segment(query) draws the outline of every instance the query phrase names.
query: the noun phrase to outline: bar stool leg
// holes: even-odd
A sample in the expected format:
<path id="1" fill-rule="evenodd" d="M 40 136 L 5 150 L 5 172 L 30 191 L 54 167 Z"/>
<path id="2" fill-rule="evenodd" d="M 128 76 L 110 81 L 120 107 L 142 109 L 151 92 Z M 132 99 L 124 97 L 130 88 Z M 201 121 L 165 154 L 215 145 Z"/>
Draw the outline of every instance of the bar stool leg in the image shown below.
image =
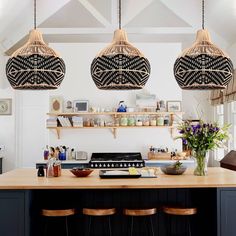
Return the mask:
<path id="1" fill-rule="evenodd" d="M 133 234 L 133 216 L 131 216 L 131 232 L 130 236 L 134 235 Z"/>
<path id="2" fill-rule="evenodd" d="M 44 232 L 44 236 L 48 235 L 47 234 L 47 227 L 48 221 L 49 220 L 45 219 Z"/>
<path id="3" fill-rule="evenodd" d="M 150 216 L 150 221 L 151 231 L 151 235 L 154 236 L 154 232 L 152 220 L 152 216 Z"/>
<path id="4" fill-rule="evenodd" d="M 191 236 L 191 226 L 189 217 L 187 217 L 188 231 L 189 236 Z"/>
<path id="5" fill-rule="evenodd" d="M 87 235 L 89 236 L 90 235 L 91 227 L 91 222 L 92 218 L 93 217 L 89 216 L 89 222 L 88 227 L 88 231 Z"/>
<path id="6" fill-rule="evenodd" d="M 112 236 L 111 223 L 110 216 L 108 216 L 108 219 L 109 231 L 110 236 Z"/>
<path id="7" fill-rule="evenodd" d="M 65 217 L 66 227 L 66 235 L 69 236 L 68 227 L 68 223 L 67 216 Z"/>

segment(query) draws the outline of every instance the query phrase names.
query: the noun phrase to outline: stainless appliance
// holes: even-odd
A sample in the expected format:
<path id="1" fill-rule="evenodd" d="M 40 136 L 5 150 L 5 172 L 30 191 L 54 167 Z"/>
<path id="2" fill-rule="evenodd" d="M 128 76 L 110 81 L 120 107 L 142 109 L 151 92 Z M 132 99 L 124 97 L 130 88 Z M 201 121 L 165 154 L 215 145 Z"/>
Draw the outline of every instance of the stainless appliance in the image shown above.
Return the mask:
<path id="1" fill-rule="evenodd" d="M 131 152 L 127 153 L 92 153 L 91 159 L 89 163 L 89 167 L 92 168 L 127 168 L 131 167 L 140 168 L 145 166 L 145 163 L 142 157 L 141 153 L 134 152 Z"/>

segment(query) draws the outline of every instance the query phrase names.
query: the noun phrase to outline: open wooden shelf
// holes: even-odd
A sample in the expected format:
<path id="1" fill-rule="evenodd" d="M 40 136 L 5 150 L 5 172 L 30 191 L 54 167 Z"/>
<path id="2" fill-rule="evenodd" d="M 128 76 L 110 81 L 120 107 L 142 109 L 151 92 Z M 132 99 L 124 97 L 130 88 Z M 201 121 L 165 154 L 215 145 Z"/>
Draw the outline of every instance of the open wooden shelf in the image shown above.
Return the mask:
<path id="1" fill-rule="evenodd" d="M 146 116 L 153 115 L 157 115 L 155 116 L 162 115 L 162 116 L 169 115 L 170 117 L 170 121 L 169 119 L 170 124 L 173 124 L 174 116 L 175 115 L 180 116 L 184 113 L 182 112 L 166 112 L 168 111 L 163 112 L 159 111 L 161 112 L 88 112 L 68 113 L 47 113 L 48 116 L 55 117 L 61 116 L 65 117 L 80 116 L 110 116 L 114 118 L 121 116 L 143 116 L 148 115 Z M 46 127 L 51 130 L 56 130 L 57 136 L 59 140 L 61 136 L 61 130 L 66 129 L 110 129 L 112 133 L 114 138 L 116 138 L 117 134 L 117 129 L 122 129 L 143 128 L 166 128 L 170 129 L 171 135 L 175 126 L 172 125 L 166 126 L 146 126 L 142 125 L 144 126 L 101 126 L 85 127 L 87 126 L 79 127 L 68 126 L 50 127 Z"/>
<path id="2" fill-rule="evenodd" d="M 164 111 L 166 112 L 88 112 L 70 113 L 47 113 L 47 115 L 52 116 L 73 116 L 90 115 L 112 115 L 116 116 L 123 115 L 137 115 L 135 116 L 142 115 L 181 115 L 184 113 L 182 112 L 170 112 Z"/>
<path id="3" fill-rule="evenodd" d="M 61 130 L 66 129 L 110 129 L 112 133 L 114 138 L 118 137 L 117 136 L 117 129 L 124 129 L 141 128 L 167 128 L 171 129 L 171 134 L 173 128 L 174 130 L 175 126 L 111 126 L 93 127 L 76 127 L 70 126 L 72 127 L 47 127 L 47 129 L 54 130 L 56 130 L 57 136 L 59 140 L 61 136 Z"/>

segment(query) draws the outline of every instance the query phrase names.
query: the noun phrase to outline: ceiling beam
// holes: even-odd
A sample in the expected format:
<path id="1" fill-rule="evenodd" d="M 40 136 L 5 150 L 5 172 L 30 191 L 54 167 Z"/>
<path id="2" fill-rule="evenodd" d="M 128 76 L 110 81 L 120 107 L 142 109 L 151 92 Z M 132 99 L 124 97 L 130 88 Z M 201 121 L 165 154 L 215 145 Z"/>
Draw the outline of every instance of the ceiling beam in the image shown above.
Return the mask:
<path id="1" fill-rule="evenodd" d="M 33 1 L 31 1 L 31 5 L 30 3 L 28 7 L 18 18 L 20 22 L 22 19 L 22 25 L 13 31 L 7 32 L 5 38 L 1 43 L 5 50 L 6 51 L 16 44 L 21 39 L 26 36 L 33 27 Z M 37 25 L 39 25 L 55 13 L 70 1 L 70 0 L 41 0 L 37 2 Z"/>
<path id="2" fill-rule="evenodd" d="M 40 31 L 44 34 L 50 35 L 59 34 L 65 35 L 68 34 L 75 34 L 73 35 L 80 34 L 102 34 L 113 33 L 112 29 L 106 28 L 40 28 Z M 136 27 L 138 28 L 130 28 L 124 29 L 128 32 L 126 33 L 145 34 L 194 34 L 195 32 L 194 28 L 188 27 L 172 27 L 152 28 L 140 28 Z"/>
<path id="3" fill-rule="evenodd" d="M 201 1 L 196 1 L 176 0 L 160 0 L 162 3 L 177 15 L 185 21 L 192 26 L 195 31 L 195 32 L 200 29 L 201 29 L 201 25 L 202 11 Z M 210 31 L 210 32 L 213 43 L 220 46 L 222 49 L 226 49 L 229 44 L 229 42 L 215 32 L 211 30 Z M 207 10 L 205 7 L 205 14 L 207 14 L 206 10 Z M 187 11 L 185 10 L 188 9 Z"/>
<path id="4" fill-rule="evenodd" d="M 96 19 L 106 27 L 111 28 L 111 22 L 108 21 L 95 7 L 86 0 L 76 0 L 79 2 L 93 15 Z"/>
<path id="5" fill-rule="evenodd" d="M 130 0 L 128 1 L 122 1 L 122 25 L 124 26 L 128 24 L 131 21 L 151 4 L 154 0 L 144 0 L 146 1 L 140 0 Z"/>

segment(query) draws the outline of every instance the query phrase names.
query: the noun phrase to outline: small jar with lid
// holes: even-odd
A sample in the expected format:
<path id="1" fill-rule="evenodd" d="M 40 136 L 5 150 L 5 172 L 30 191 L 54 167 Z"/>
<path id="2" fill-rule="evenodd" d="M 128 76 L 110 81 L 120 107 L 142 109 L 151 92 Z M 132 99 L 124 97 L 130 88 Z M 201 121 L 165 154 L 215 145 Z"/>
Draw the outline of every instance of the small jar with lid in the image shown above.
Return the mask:
<path id="1" fill-rule="evenodd" d="M 164 126 L 164 117 L 161 115 L 160 114 L 157 118 L 157 126 Z"/>
<path id="2" fill-rule="evenodd" d="M 145 126 L 149 126 L 150 122 L 149 124 L 149 117 L 147 116 L 146 115 L 143 119 L 143 125 Z"/>
<path id="3" fill-rule="evenodd" d="M 84 121 L 84 122 L 83 126 L 86 127 L 90 127 L 90 119 L 88 118 L 87 117 Z"/>
<path id="4" fill-rule="evenodd" d="M 117 128 L 118 127 L 120 126 L 120 121 L 119 117 L 115 117 L 114 124 Z"/>
<path id="5" fill-rule="evenodd" d="M 169 116 L 165 116 L 164 119 L 164 126 L 169 126 L 170 125 Z"/>
<path id="6" fill-rule="evenodd" d="M 151 116 L 150 119 L 150 126 L 156 126 L 157 124 L 156 116 Z"/>
<path id="7" fill-rule="evenodd" d="M 129 116 L 128 119 L 128 126 L 134 126 L 135 124 L 135 118 L 133 116 Z"/>
<path id="8" fill-rule="evenodd" d="M 143 124 L 143 122 L 141 118 L 139 116 L 138 118 L 137 116 L 135 125 L 138 126 L 142 126 Z"/>
<path id="9" fill-rule="evenodd" d="M 120 119 L 120 126 L 127 126 L 128 125 L 128 121 L 126 116 L 122 116 Z"/>

